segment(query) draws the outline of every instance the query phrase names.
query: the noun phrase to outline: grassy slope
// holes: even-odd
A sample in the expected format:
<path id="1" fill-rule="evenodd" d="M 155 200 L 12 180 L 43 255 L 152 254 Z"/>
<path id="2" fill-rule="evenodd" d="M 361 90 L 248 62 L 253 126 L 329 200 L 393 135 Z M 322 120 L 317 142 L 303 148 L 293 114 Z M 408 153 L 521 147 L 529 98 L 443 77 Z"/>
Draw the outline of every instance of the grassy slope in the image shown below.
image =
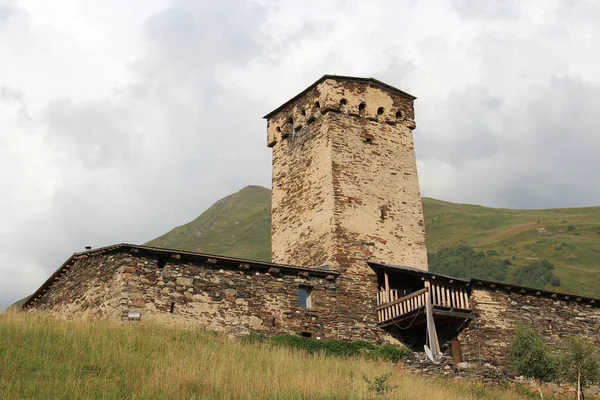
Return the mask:
<path id="1" fill-rule="evenodd" d="M 429 252 L 464 243 L 468 244 L 479 250 L 494 249 L 517 264 L 526 264 L 529 258 L 547 259 L 556 265 L 555 273 L 561 280 L 562 286 L 554 289 L 586 295 L 600 297 L 600 207 L 540 210 L 520 210 L 496 209 L 479 206 L 459 204 L 424 198 L 423 203 L 426 222 L 427 244 Z M 149 242 L 149 245 L 219 254 L 266 261 L 270 261 L 270 190 L 257 186 L 250 186 L 221 200 L 195 220 Z M 573 225 L 574 230 L 568 231 L 568 225 Z"/>
<path id="2" fill-rule="evenodd" d="M 290 399 L 437 399 L 459 400 L 482 399 L 513 400 L 526 398 L 515 392 L 486 388 L 481 385 L 423 378 L 409 374 L 399 366 L 361 359 L 328 358 L 265 345 L 245 345 L 212 333 L 157 325 L 144 321 L 139 324 L 117 324 L 104 322 L 68 321 L 54 320 L 47 316 L 21 313 L 0 314 L 0 399 L 36 398 L 43 399 Z M 388 383 L 397 387 L 386 395 L 375 395 L 368 389 L 362 375 L 372 378 L 391 373 Z"/>

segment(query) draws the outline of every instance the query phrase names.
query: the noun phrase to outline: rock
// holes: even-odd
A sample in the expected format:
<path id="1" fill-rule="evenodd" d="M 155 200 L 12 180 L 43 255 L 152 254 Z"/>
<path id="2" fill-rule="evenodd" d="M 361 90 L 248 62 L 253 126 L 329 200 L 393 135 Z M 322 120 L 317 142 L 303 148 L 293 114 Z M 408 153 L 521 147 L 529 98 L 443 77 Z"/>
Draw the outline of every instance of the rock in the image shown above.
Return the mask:
<path id="1" fill-rule="evenodd" d="M 446 370 L 450 370 L 452 368 L 448 365 L 447 365 L 443 368 Z"/>
<path id="2" fill-rule="evenodd" d="M 251 316 L 250 319 L 250 324 L 254 327 L 256 328 L 262 326 L 264 321 L 261 319 L 255 316 Z"/>
<path id="3" fill-rule="evenodd" d="M 236 296 L 237 294 L 237 290 L 235 289 L 225 289 L 225 295 L 230 296 Z"/>
<path id="4" fill-rule="evenodd" d="M 189 277 L 177 277 L 176 281 L 177 285 L 185 286 L 189 286 L 193 284 L 193 278 Z"/>
<path id="5" fill-rule="evenodd" d="M 456 365 L 456 368 L 459 370 L 464 370 L 472 367 L 472 364 L 471 364 L 467 362 L 461 362 Z"/>

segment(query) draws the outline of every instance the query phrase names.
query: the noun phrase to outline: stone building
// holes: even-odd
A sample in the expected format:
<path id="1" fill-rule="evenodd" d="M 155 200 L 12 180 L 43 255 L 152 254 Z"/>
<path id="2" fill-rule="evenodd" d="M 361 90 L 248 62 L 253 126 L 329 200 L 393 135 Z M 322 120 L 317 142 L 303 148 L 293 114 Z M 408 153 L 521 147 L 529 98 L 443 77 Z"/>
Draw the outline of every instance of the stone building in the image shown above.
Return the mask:
<path id="1" fill-rule="evenodd" d="M 71 317 L 87 316 L 115 319 L 146 318 L 172 320 L 237 335 L 252 333 L 290 333 L 321 338 L 364 339 L 376 342 L 401 342 L 420 349 L 426 343 L 435 355 L 455 336 L 461 340 L 465 359 L 502 365 L 509 336 L 520 321 L 532 322 L 551 344 L 570 332 L 584 336 L 600 346 L 600 314 L 597 299 L 513 286 L 501 283 L 444 276 L 428 272 L 423 216 L 412 135 L 415 124 L 413 103 L 416 97 L 374 79 L 326 75 L 267 116 L 267 143 L 273 152 L 272 213 L 272 263 L 126 244 L 122 244 L 74 254 L 24 303 L 26 309 L 47 311 Z"/>

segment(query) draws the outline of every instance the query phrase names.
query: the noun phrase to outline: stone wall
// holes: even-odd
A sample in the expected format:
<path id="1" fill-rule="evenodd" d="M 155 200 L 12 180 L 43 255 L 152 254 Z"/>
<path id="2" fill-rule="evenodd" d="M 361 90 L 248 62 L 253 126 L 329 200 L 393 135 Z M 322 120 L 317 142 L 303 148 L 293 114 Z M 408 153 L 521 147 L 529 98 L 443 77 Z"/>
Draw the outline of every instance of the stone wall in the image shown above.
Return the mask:
<path id="1" fill-rule="evenodd" d="M 338 338 L 337 319 L 337 288 L 336 275 L 325 272 L 310 274 L 300 270 L 277 268 L 263 269 L 253 268 L 252 264 L 241 264 L 244 268 L 219 265 L 217 259 L 203 258 L 211 262 L 199 262 L 169 257 L 165 263 L 165 254 L 159 256 L 141 253 L 136 248 L 134 254 L 121 249 L 103 253 L 78 256 L 63 269 L 59 279 L 53 280 L 44 293 L 29 309 L 49 311 L 56 315 L 67 317 L 89 317 L 121 320 L 127 317 L 128 312 L 140 312 L 142 320 L 149 319 L 201 327 L 234 335 L 240 335 L 256 332 L 275 334 L 281 333 L 304 334 L 308 333 L 315 337 Z M 298 288 L 311 290 L 312 308 L 303 308 L 298 305 Z"/>
<path id="2" fill-rule="evenodd" d="M 120 253 L 107 253 L 99 255 L 76 256 L 71 264 L 67 265 L 55 279 L 47 291 L 35 304 L 31 309 L 47 311 L 55 315 L 67 317 L 101 318 L 120 319 L 123 313 L 125 301 L 122 296 L 124 286 L 122 275 L 123 266 L 134 262 L 132 256 Z"/>
<path id="3" fill-rule="evenodd" d="M 138 311 L 147 317 L 175 319 L 190 325 L 204 326 L 211 330 L 237 335 L 259 332 L 272 334 L 285 333 L 301 334 L 305 332 L 320 337 L 337 337 L 335 317 L 336 291 L 336 280 L 319 277 L 302 277 L 295 273 L 259 271 L 251 268 L 246 270 L 229 269 L 213 264 L 190 262 L 168 262 L 163 268 L 158 268 L 156 259 L 145 258 L 124 270 L 126 278 L 126 290 L 129 297 L 129 311 Z M 303 308 L 298 306 L 298 291 L 300 287 L 312 289 L 312 308 Z"/>
<path id="4" fill-rule="evenodd" d="M 339 279 L 338 325 L 344 337 L 356 339 L 385 340 L 383 331 L 376 327 L 374 308 L 378 286 L 377 277 L 365 261 L 375 260 L 427 270 L 423 217 L 412 135 L 414 124 L 413 97 L 366 82 L 341 78 L 323 80 L 268 118 L 268 145 L 273 148 L 272 233 L 273 262 L 310 267 L 326 263 L 342 273 Z"/>
<path id="5" fill-rule="evenodd" d="M 508 371 L 507 349 L 514 335 L 515 327 L 519 324 L 525 323 L 532 324 L 550 345 L 556 345 L 568 335 L 575 335 L 593 342 L 600 350 L 600 307 L 575 301 L 556 300 L 548 297 L 540 297 L 533 294 L 523 295 L 519 293 L 513 293 L 490 289 L 477 289 L 472 292 L 471 299 L 477 318 L 458 336 L 461 343 L 464 361 L 483 364 L 488 363 Z"/>

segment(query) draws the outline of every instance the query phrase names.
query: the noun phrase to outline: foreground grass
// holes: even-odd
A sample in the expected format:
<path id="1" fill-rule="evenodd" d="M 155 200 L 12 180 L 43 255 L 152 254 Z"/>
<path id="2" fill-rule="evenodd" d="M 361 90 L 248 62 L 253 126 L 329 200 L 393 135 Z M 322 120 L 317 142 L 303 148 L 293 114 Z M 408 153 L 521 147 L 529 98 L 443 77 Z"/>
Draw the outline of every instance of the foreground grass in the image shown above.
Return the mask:
<path id="1" fill-rule="evenodd" d="M 507 400 L 525 398 L 515 392 L 489 388 L 476 384 L 459 384 L 449 381 L 427 379 L 409 374 L 399 366 L 357 358 L 334 358 L 260 344 L 245 344 L 208 332 L 156 325 L 151 323 L 131 324 L 56 320 L 40 314 L 6 313 L 0 315 L 0 399 L 38 398 L 43 399 L 164 399 L 361 399 L 366 398 L 389 399 L 490 399 Z M 362 376 L 372 379 L 385 374 L 391 374 L 386 384 L 396 387 L 386 394 L 378 395 L 368 388 Z"/>

